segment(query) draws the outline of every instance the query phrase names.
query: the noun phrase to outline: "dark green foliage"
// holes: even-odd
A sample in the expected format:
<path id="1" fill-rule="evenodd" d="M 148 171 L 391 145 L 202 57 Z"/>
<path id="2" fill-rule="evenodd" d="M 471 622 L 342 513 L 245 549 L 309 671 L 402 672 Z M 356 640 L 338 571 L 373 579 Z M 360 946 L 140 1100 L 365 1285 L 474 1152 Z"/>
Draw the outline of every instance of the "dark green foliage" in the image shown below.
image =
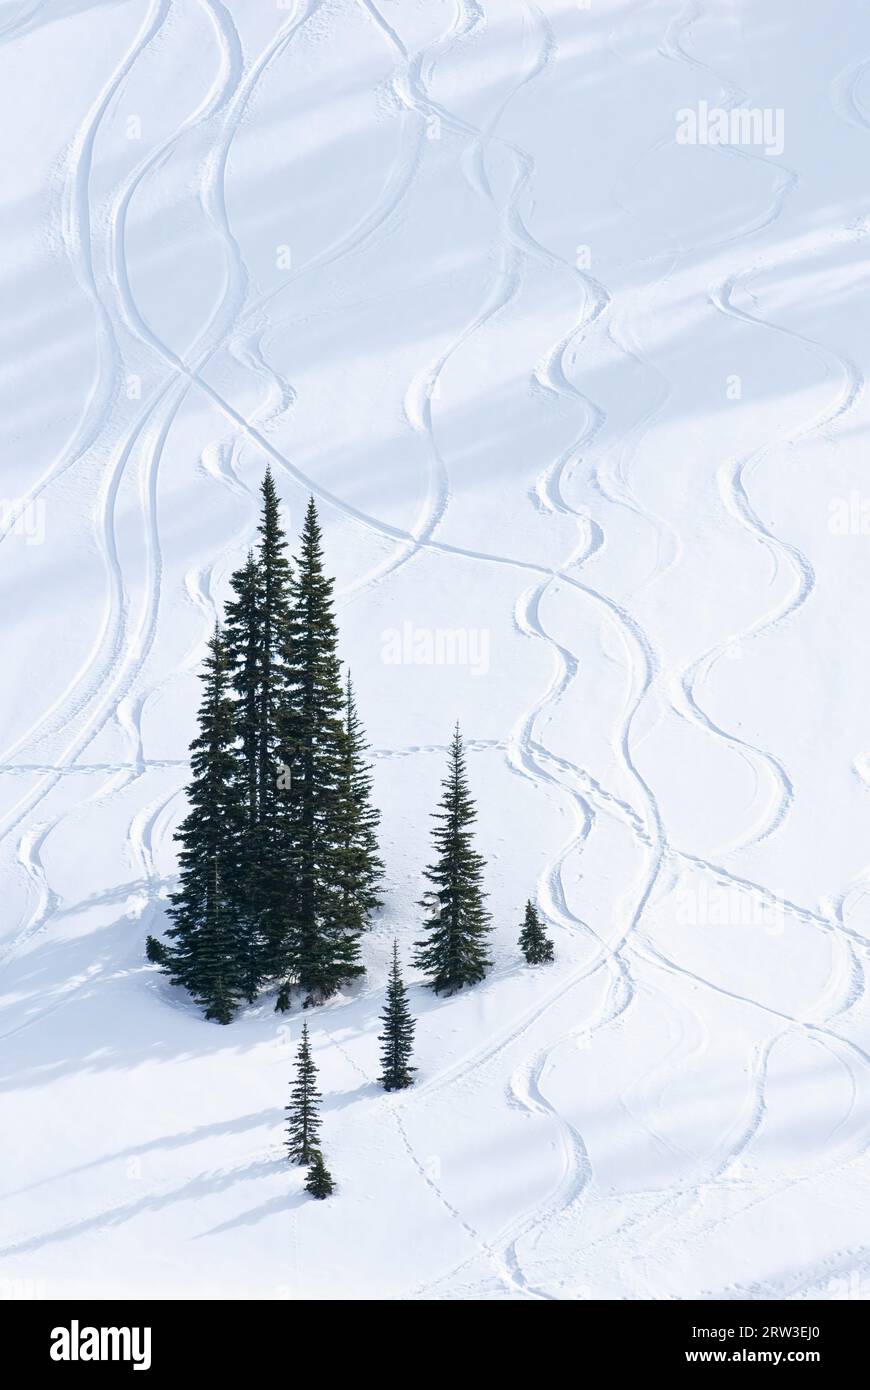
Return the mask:
<path id="1" fill-rule="evenodd" d="M 285 892 L 283 856 L 281 769 L 279 753 L 279 715 L 286 698 L 285 640 L 288 626 L 290 570 L 272 471 L 267 468 L 261 489 L 262 503 L 257 552 L 250 552 L 245 566 L 232 577 L 234 596 L 227 608 L 227 633 L 236 696 L 236 724 L 246 817 L 242 858 L 244 869 L 244 916 L 240 923 L 239 956 L 246 997 L 252 1000 L 263 977 L 273 969 L 285 927 Z"/>
<path id="2" fill-rule="evenodd" d="M 253 551 L 249 551 L 246 564 L 231 577 L 231 584 L 235 597 L 227 603 L 225 637 L 235 693 L 235 725 L 239 749 L 238 770 L 240 799 L 243 807 L 243 825 L 240 840 L 241 901 L 238 928 L 237 951 L 242 991 L 250 1003 L 255 998 L 263 973 L 265 904 L 263 900 L 262 837 L 260 825 L 258 759 L 262 653 L 262 619 L 259 595 L 259 571 Z"/>
<path id="3" fill-rule="evenodd" d="M 550 962 L 554 959 L 554 949 L 553 942 L 546 935 L 536 909 L 532 902 L 528 901 L 526 905 L 524 922 L 519 939 L 519 944 L 527 963 L 532 965 Z"/>
<path id="4" fill-rule="evenodd" d="M 237 699 L 235 707 L 236 730 L 240 746 L 240 768 L 243 775 L 245 812 L 248 824 L 255 825 L 259 820 L 258 769 L 258 746 L 262 633 L 259 597 L 259 571 L 253 551 L 249 551 L 245 565 L 231 576 L 231 586 L 235 597 L 228 602 L 226 608 L 225 640 Z"/>
<path id="5" fill-rule="evenodd" d="M 321 1200 L 331 1195 L 334 1190 L 335 1184 L 325 1165 L 321 1150 L 314 1150 L 309 1171 L 306 1178 L 305 1189 L 314 1197 Z"/>
<path id="6" fill-rule="evenodd" d="M 274 824 L 279 801 L 279 721 L 285 700 L 286 684 L 285 659 L 291 585 L 291 569 L 285 554 L 286 541 L 279 514 L 279 502 L 271 472 L 267 467 L 262 487 L 262 514 L 259 528 L 258 568 L 260 628 L 260 677 L 257 766 L 260 823 Z"/>
<path id="7" fill-rule="evenodd" d="M 472 826 L 476 818 L 475 804 L 469 793 L 462 740 L 457 723 L 449 754 L 449 764 L 439 811 L 433 815 L 437 825 L 432 835 L 438 858 L 424 873 L 431 886 L 420 904 L 428 912 L 424 924 L 429 936 L 416 944 L 414 963 L 423 968 L 434 990 L 449 994 L 483 979 L 491 962 L 486 952 L 486 937 L 490 929 L 482 888 L 484 860 L 473 848 Z"/>
<path id="8" fill-rule="evenodd" d="M 390 1091 L 406 1088 L 413 1084 L 413 1074 L 416 1069 L 410 1065 L 415 1028 L 415 1022 L 410 1012 L 407 994 L 400 970 L 397 943 L 394 942 L 392 965 L 387 985 L 385 1010 L 381 1016 L 384 1028 L 380 1035 L 382 1072 L 379 1079 L 384 1089 Z"/>
<path id="9" fill-rule="evenodd" d="M 338 765 L 338 795 L 335 814 L 336 856 L 334 884 L 338 892 L 340 916 L 346 932 L 358 936 L 368 927 L 370 914 L 381 905 L 379 889 L 383 874 L 383 865 L 378 853 L 377 833 L 380 816 L 371 799 L 372 773 L 364 757 L 368 747 L 357 709 L 351 676 L 348 672 L 344 694 L 344 725 Z"/>
<path id="10" fill-rule="evenodd" d="M 187 789 L 190 810 L 175 836 L 181 842 L 179 888 L 172 896 L 169 914 L 174 924 L 167 933 L 170 943 L 164 949 L 165 965 L 174 983 L 182 984 L 205 1006 L 206 1016 L 225 1023 L 233 1016 L 240 991 L 236 943 L 237 905 L 239 897 L 239 847 L 243 821 L 236 754 L 233 704 L 229 697 L 227 656 L 221 636 L 216 628 L 204 666 L 204 694 L 199 713 L 199 733 L 191 746 L 192 781 Z"/>
<path id="11" fill-rule="evenodd" d="M 205 919 L 197 941 L 196 981 L 193 993 L 204 1008 L 206 1018 L 227 1025 L 235 1014 L 241 989 L 237 960 L 236 917 L 232 898 L 226 893 L 218 861 L 214 859 L 211 870 L 211 891 L 209 895 Z"/>
<path id="12" fill-rule="evenodd" d="M 311 1054 L 307 1022 L 303 1026 L 301 1040 L 297 1055 L 295 1082 L 291 1085 L 291 1101 L 285 1108 L 288 1114 L 287 1135 L 286 1145 L 290 1161 L 299 1164 L 311 1164 L 316 1147 L 320 1127 L 319 1106 L 321 1098 L 316 1085 L 317 1071 Z"/>
<path id="13" fill-rule="evenodd" d="M 178 833 L 180 880 L 169 914 L 173 922 L 166 944 L 149 937 L 147 954 L 203 1002 L 209 1017 L 231 1017 L 239 999 L 253 1000 L 265 980 L 279 983 L 278 1008 L 288 1008 L 293 990 L 303 990 L 305 1007 L 325 999 L 361 973 L 359 938 L 380 902 L 378 890 L 383 870 L 377 851 L 378 812 L 373 808 L 365 739 L 349 677 L 345 690 L 341 677 L 331 580 L 324 573 L 320 530 L 313 498 L 308 504 L 296 577 L 291 574 L 274 481 L 268 468 L 263 483 L 257 546 L 233 576 L 224 637 L 215 634 L 203 675 L 206 691 L 199 713 L 199 734 L 193 745 L 189 812 Z"/>
<path id="14" fill-rule="evenodd" d="M 165 945 L 160 940 L 149 934 L 146 938 L 146 958 L 150 963 L 165 966 L 168 962 L 168 957 Z"/>
<path id="15" fill-rule="evenodd" d="M 291 770 L 290 788 L 285 795 L 286 870 L 293 889 L 286 900 L 287 920 L 283 944 L 282 974 L 285 982 L 277 1006 L 286 1008 L 293 986 L 305 991 L 307 1004 L 329 998 L 344 983 L 363 973 L 359 959 L 359 914 L 352 894 L 348 912 L 343 889 L 342 795 L 345 749 L 344 700 L 337 649 L 337 631 L 333 608 L 333 581 L 324 574 L 320 529 L 314 501 L 310 498 L 291 585 L 291 602 L 286 649 L 287 691 L 281 727 L 282 760 Z"/>

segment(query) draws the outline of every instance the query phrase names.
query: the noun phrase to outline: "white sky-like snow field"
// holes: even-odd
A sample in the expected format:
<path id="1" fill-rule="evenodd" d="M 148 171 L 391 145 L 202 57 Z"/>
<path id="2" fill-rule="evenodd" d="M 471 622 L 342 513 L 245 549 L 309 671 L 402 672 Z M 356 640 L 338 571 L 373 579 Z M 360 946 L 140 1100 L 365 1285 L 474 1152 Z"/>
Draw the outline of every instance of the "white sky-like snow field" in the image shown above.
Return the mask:
<path id="1" fill-rule="evenodd" d="M 0 5 L 0 120 L 3 256 L 0 265 L 0 903 L 0 1293 L 44 1295 L 567 1299 L 870 1297 L 870 484 L 867 299 L 870 288 L 870 11 L 862 0 L 796 5 L 793 0 L 231 0 L 20 0 Z M 310 492 L 318 499 L 348 660 L 372 746 L 389 898 L 365 943 L 366 980 L 308 1016 L 324 1099 L 324 1148 L 339 1191 L 317 1204 L 283 1158 L 282 1123 L 300 1021 L 265 996 L 227 1029 L 210 1023 L 142 957 L 145 934 L 164 930 L 205 642 L 254 533 L 258 486 L 270 460 L 293 536 Z M 466 735 L 494 925 L 492 974 L 473 992 L 438 1000 L 409 968 L 420 1068 L 415 1089 L 390 1097 L 377 1088 L 379 1011 L 393 936 L 408 964 L 445 751 L 457 716 Z M 781 122 L 782 143 L 684 143 L 679 114 L 746 111 Z M 526 897 L 537 897 L 557 947 L 552 967 L 525 968 L 515 945 Z"/>

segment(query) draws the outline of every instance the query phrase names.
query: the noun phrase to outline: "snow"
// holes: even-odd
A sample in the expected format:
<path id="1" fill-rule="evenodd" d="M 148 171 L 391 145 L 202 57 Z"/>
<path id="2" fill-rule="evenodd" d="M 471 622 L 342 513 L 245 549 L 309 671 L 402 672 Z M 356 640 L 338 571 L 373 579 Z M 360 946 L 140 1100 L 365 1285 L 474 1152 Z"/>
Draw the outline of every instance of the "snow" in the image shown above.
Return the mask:
<path id="1" fill-rule="evenodd" d="M 21 0 L 0 7 L 0 109 L 4 178 L 0 412 L 4 427 L 0 560 L 5 668 L 0 688 L 0 1025 L 4 1099 L 0 1290 L 8 1295 L 450 1298 L 867 1298 L 870 1288 L 868 949 L 870 866 L 866 327 L 870 15 L 858 0 L 815 7 L 728 0 L 305 0 L 269 6 L 246 0 Z M 343 643 L 372 745 L 390 897 L 365 944 L 365 982 L 308 1016 L 325 1102 L 323 1143 L 338 1193 L 315 1203 L 282 1157 L 282 1118 L 300 1022 L 265 996 L 227 1029 L 209 1023 L 142 958 L 145 935 L 164 928 L 205 640 L 254 533 L 258 484 L 271 461 L 293 534 L 313 491 L 338 584 Z M 439 1000 L 409 971 L 418 1028 L 418 1085 L 391 1097 L 376 1087 L 378 1017 L 393 936 L 408 964 L 433 810 L 454 718 L 466 734 L 495 929 L 493 973 L 475 991 Z M 782 112 L 785 147 L 679 143 L 678 112 Z M 525 968 L 515 945 L 528 896 L 537 896 L 557 948 L 553 966 Z M 462 639 L 481 660 L 390 659 L 405 628 Z"/>

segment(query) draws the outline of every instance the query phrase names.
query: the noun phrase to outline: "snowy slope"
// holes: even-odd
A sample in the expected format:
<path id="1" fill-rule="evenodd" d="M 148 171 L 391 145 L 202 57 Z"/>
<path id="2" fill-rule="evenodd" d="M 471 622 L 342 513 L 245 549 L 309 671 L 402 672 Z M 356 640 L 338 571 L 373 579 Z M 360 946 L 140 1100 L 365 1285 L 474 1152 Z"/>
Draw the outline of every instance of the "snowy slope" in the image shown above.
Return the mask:
<path id="1" fill-rule="evenodd" d="M 0 1165 L 0 1290 L 6 1294 L 440 1298 L 867 1297 L 870 1292 L 870 1036 L 865 976 L 870 945 L 870 485 L 867 481 L 870 13 L 860 0 L 799 7 L 786 0 L 287 0 L 9 0 L 0 7 L 4 259 L 0 273 L 0 584 L 5 662 L 0 689 L 0 1016 L 4 1135 Z M 282 1158 L 282 1113 L 299 1024 L 265 998 L 228 1029 L 209 1024 L 142 959 L 145 934 L 163 929 L 205 638 L 253 534 L 257 487 L 271 460 L 292 533 L 313 491 L 339 586 L 343 643 L 373 747 L 390 900 L 366 944 L 366 982 L 309 1016 L 325 1102 L 324 1142 L 339 1194 L 315 1204 Z M 465 730 L 495 924 L 495 970 L 476 991 L 442 1001 L 414 982 L 419 1082 L 397 1098 L 376 1088 L 378 1012 L 393 935 L 408 959 L 445 748 L 456 716 Z M 679 144 L 677 114 L 700 105 L 783 112 L 785 146 Z M 389 659 L 394 635 L 460 631 L 478 659 L 461 664 Z M 515 946 L 524 899 L 537 894 L 557 944 L 553 967 L 521 968 Z"/>

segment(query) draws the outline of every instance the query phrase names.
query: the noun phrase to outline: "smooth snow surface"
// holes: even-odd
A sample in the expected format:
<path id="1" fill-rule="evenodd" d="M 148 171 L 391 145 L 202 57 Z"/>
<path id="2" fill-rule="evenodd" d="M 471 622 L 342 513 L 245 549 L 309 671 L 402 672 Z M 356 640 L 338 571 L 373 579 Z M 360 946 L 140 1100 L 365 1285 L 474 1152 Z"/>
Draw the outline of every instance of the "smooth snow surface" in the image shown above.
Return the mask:
<path id="1" fill-rule="evenodd" d="M 870 279 L 870 13 L 865 0 L 796 5 L 793 0 L 290 0 L 20 0 L 0 6 L 3 239 L 0 373 L 3 678 L 0 682 L 2 1175 L 0 1289 L 64 1295 L 449 1298 L 866 1297 L 870 1292 L 870 1037 L 865 979 L 870 941 L 870 397 L 865 389 Z M 338 585 L 343 644 L 373 748 L 390 898 L 366 943 L 366 982 L 309 1015 L 325 1103 L 324 1146 L 339 1192 L 317 1204 L 282 1157 L 282 1123 L 300 1016 L 277 1016 L 267 995 L 227 1029 L 209 1023 L 142 958 L 145 934 L 164 930 L 204 643 L 254 533 L 258 485 L 271 460 L 294 537 L 313 491 Z M 409 971 L 418 1026 L 418 1086 L 393 1098 L 376 1088 L 378 1016 L 393 935 L 408 963 L 445 749 L 457 716 L 465 732 L 495 924 L 493 973 L 476 991 L 438 1000 Z M 784 145 L 680 143 L 680 111 L 781 117 Z M 526 969 L 515 946 L 528 896 L 538 898 L 557 946 L 554 966 Z"/>

